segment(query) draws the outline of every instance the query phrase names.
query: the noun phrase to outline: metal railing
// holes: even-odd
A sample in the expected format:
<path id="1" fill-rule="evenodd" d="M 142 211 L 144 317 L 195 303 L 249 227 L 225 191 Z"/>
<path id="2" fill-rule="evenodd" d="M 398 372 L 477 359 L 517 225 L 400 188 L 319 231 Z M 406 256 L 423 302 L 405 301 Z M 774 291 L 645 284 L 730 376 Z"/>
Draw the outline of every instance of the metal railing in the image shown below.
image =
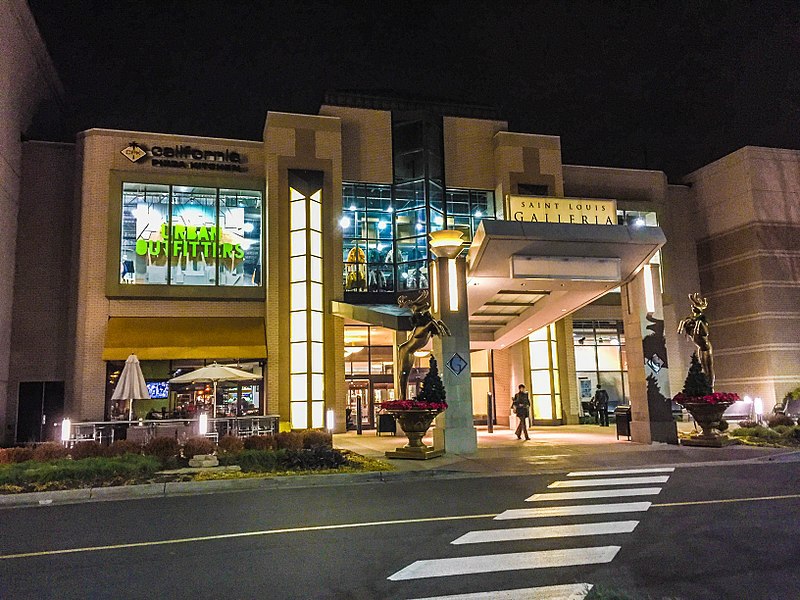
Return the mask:
<path id="1" fill-rule="evenodd" d="M 279 415 L 274 415 L 260 416 L 181 419 L 144 419 L 129 421 L 112 421 L 64 422 L 62 429 L 67 425 L 70 431 L 62 431 L 61 441 L 66 445 L 70 446 L 82 441 L 93 441 L 103 444 L 109 444 L 116 440 L 126 439 L 143 444 L 157 437 L 173 437 L 181 441 L 191 437 L 203 436 L 215 439 L 227 435 L 238 437 L 248 437 L 258 435 L 276 435 L 279 429 Z M 200 431 L 204 427 L 207 431 Z"/>

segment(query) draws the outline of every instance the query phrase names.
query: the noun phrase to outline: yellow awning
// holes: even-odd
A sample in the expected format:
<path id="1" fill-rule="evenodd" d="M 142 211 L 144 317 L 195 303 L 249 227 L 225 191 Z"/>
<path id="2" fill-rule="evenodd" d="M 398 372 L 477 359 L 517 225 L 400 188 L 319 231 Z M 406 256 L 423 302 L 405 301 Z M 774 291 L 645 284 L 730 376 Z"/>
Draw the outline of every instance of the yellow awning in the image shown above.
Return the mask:
<path id="1" fill-rule="evenodd" d="M 111 317 L 108 322 L 103 355 L 103 360 L 124 360 L 133 352 L 140 360 L 266 358 L 266 346 L 265 323 L 263 318 L 235 317 L 206 318 L 202 317 Z"/>

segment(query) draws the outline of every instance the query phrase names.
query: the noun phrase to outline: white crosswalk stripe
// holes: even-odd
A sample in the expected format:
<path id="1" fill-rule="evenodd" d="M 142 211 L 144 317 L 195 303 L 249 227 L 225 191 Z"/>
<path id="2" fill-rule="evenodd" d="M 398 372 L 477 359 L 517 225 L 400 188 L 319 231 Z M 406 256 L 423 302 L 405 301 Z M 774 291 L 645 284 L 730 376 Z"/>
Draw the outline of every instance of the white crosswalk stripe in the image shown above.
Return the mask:
<path id="1" fill-rule="evenodd" d="M 493 520 L 505 520 L 539 518 L 584 515 L 625 513 L 630 512 L 643 512 L 649 510 L 651 502 L 634 502 L 630 503 L 596 504 L 530 508 L 526 509 L 509 509 L 495 516 Z"/>
<path id="2" fill-rule="evenodd" d="M 453 595 L 419 598 L 411 600 L 582 600 L 586 597 L 593 586 L 586 583 L 578 583 L 576 584 L 556 585 L 526 588 L 473 593 Z"/>
<path id="3" fill-rule="evenodd" d="M 620 546 L 607 545 L 577 548 L 553 549 L 422 560 L 415 561 L 388 577 L 392 581 L 399 581 L 545 568 L 573 567 L 611 562 L 620 550 Z M 556 481 L 548 485 L 548 489 L 569 488 L 610 488 L 606 489 L 581 489 L 535 493 L 527 498 L 525 502 L 578 501 L 659 495 L 663 489 L 646 485 L 666 483 L 675 467 L 655 467 L 596 471 L 578 471 L 566 473 L 570 479 Z M 469 531 L 450 543 L 461 546 L 483 543 L 523 542 L 538 540 L 628 534 L 634 531 L 640 521 L 634 520 L 613 520 L 600 522 L 575 523 Z M 566 517 L 590 515 L 620 515 L 648 511 L 652 502 L 610 502 L 605 503 L 586 503 L 561 506 L 538 506 L 521 509 L 508 509 L 493 517 L 495 521 Z M 588 583 L 566 584 L 426 597 L 411 600 L 584 600 L 593 586 Z"/>
<path id="4" fill-rule="evenodd" d="M 620 546 L 593 547 L 524 552 L 426 560 L 416 561 L 388 578 L 393 581 L 494 572 L 608 563 L 612 560 L 620 550 Z"/>
<path id="5" fill-rule="evenodd" d="M 620 485 L 650 484 L 665 483 L 669 480 L 669 476 L 646 476 L 644 477 L 626 477 L 598 479 L 570 480 L 566 480 L 556 481 L 547 486 L 549 488 L 589 487 L 603 486 Z"/>
<path id="6" fill-rule="evenodd" d="M 674 472 L 675 468 L 673 467 L 654 467 L 652 468 L 646 468 L 622 470 L 590 471 L 580 471 L 567 473 L 566 477 L 579 477 L 600 476 L 625 475 L 655 473 L 669 473 Z"/>
<path id="7" fill-rule="evenodd" d="M 573 500 L 622 497 L 631 496 L 635 496 L 656 495 L 660 493 L 662 488 L 656 487 L 649 487 L 645 488 L 632 488 L 620 489 L 598 490 L 592 490 L 569 492 L 536 493 L 525 500 L 528 502 L 540 501 Z"/>
<path id="8" fill-rule="evenodd" d="M 472 531 L 465 534 L 450 543 L 455 545 L 464 544 L 542 539 L 627 533 L 633 532 L 639 521 L 613 521 L 611 522 L 531 527 L 498 529 L 494 530 Z"/>

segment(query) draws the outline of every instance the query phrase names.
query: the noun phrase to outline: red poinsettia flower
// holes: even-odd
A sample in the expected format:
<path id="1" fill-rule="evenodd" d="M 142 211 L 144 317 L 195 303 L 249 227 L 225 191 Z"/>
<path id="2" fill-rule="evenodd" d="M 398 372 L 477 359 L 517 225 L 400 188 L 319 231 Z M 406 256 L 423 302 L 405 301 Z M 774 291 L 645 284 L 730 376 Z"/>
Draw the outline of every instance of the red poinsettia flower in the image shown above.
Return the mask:
<path id="1" fill-rule="evenodd" d="M 379 405 L 382 409 L 390 411 L 407 410 L 421 410 L 442 411 L 448 408 L 447 402 L 433 402 L 413 400 L 397 400 L 379 403 Z"/>
<path id="2" fill-rule="evenodd" d="M 737 401 L 740 399 L 739 395 L 735 393 L 717 392 L 703 396 L 685 396 L 682 392 L 674 396 L 673 400 L 680 405 L 704 403 L 709 404 L 732 403 Z"/>

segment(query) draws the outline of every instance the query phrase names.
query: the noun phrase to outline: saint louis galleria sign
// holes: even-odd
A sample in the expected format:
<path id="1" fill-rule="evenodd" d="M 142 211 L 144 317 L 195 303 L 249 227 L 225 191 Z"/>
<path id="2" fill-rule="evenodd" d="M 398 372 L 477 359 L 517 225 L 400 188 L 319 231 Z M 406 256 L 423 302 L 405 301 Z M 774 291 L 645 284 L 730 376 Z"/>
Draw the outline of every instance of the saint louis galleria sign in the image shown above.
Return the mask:
<path id="1" fill-rule="evenodd" d="M 513 221 L 544 223 L 565 223 L 595 225 L 617 225 L 616 204 L 615 200 L 521 196 L 508 195 L 506 204 L 508 217 Z"/>

